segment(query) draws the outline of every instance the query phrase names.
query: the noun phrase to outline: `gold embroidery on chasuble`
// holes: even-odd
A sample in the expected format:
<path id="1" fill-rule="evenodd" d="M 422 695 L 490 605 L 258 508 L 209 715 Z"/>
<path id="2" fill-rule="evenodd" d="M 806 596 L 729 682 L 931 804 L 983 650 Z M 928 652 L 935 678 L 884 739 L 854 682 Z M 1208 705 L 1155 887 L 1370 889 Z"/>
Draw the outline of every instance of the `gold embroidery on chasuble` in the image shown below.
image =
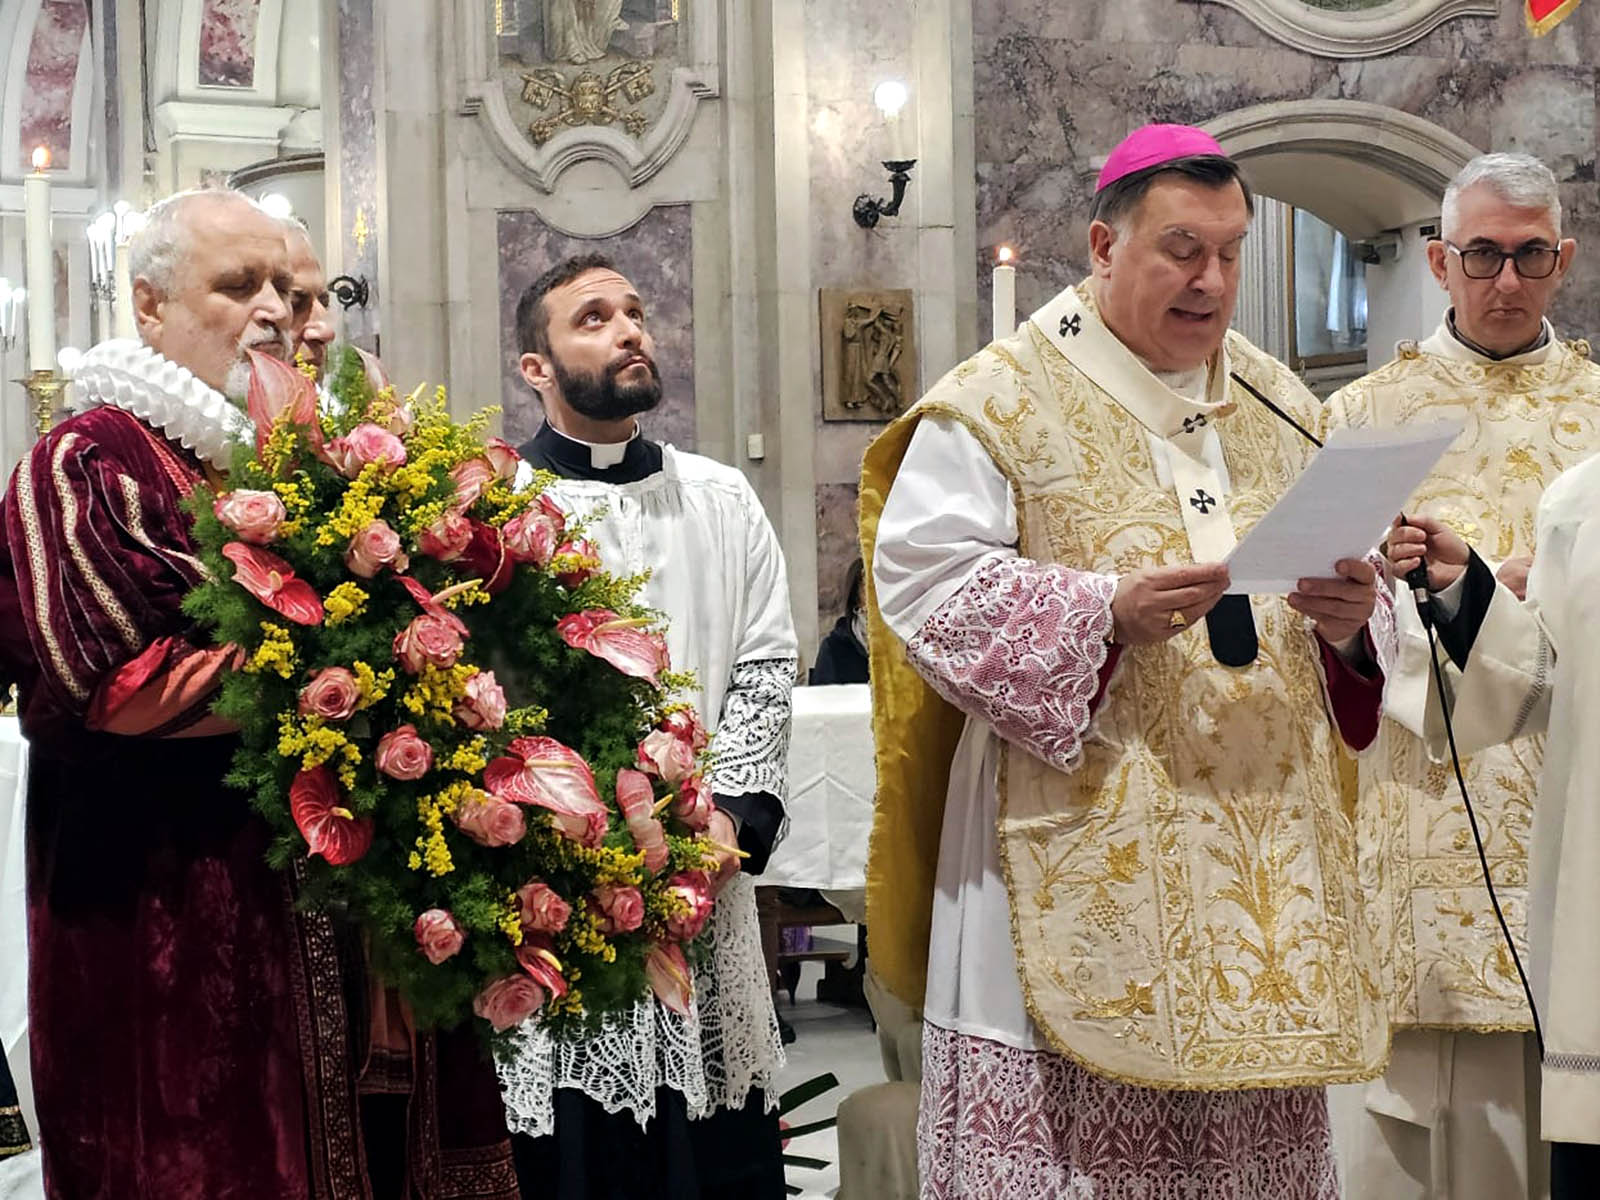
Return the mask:
<path id="1" fill-rule="evenodd" d="M 1360 907 L 1351 824 L 1340 806 L 1333 729 L 1325 709 L 1314 643 L 1302 619 L 1276 596 L 1252 601 L 1261 652 L 1246 669 L 1223 668 L 1213 658 L 1201 623 L 1160 646 L 1127 647 L 1073 771 L 1063 774 L 1007 742 L 1001 744 L 999 839 L 1011 903 L 1013 936 L 1028 1010 L 1053 1047 L 1106 1076 L 1138 1084 L 1199 1089 L 1312 1084 L 1374 1075 L 1386 1056 L 1387 1032 Z M 1177 493 L 1159 483 L 1145 426 L 1070 364 L 1031 321 L 1001 345 L 1013 359 L 951 374 L 914 412 L 957 418 L 978 437 L 1013 486 L 1023 557 L 1116 574 L 1193 560 Z M 1297 433 L 1231 384 L 1218 423 L 1228 475 L 1227 510 L 1241 536 L 1290 484 L 1312 452 Z M 1309 423 L 1311 399 L 1282 367 L 1231 335 L 1232 367 Z"/>
<path id="2" fill-rule="evenodd" d="M 1384 992 L 1395 1024 L 1485 1031 L 1532 1028 L 1520 983 L 1493 913 L 1452 769 L 1430 761 L 1420 740 L 1392 716 L 1384 717 L 1374 749 L 1360 760 L 1357 823 L 1360 877 L 1369 901 L 1362 910 L 1378 953 Z M 1491 561 L 1532 554 L 1536 510 L 1543 491 L 1562 471 L 1590 456 L 1600 441 L 1600 367 L 1587 360 L 1587 346 L 1557 344 L 1543 364 L 1518 366 L 1468 363 L 1414 350 L 1340 392 L 1329 406 L 1329 421 L 1356 427 L 1398 425 L 1456 417 L 1467 427 L 1411 502 L 1411 507 L 1446 521 Z M 1501 904 L 1524 957 L 1532 803 L 1542 762 L 1543 736 L 1531 736 L 1477 754 L 1462 763 Z M 1426 647 L 1417 625 L 1400 659 L 1426 687 Z"/>

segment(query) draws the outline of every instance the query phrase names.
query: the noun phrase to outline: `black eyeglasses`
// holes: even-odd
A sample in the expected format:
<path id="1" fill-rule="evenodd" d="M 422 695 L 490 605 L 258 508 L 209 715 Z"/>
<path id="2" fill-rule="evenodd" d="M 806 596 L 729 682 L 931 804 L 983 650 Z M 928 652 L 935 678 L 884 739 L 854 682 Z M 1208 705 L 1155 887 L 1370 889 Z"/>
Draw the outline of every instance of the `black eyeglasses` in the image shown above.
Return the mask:
<path id="1" fill-rule="evenodd" d="M 1536 244 L 1523 246 L 1512 252 L 1503 251 L 1496 247 L 1475 247 L 1464 250 L 1453 243 L 1446 241 L 1447 248 L 1458 256 L 1466 277 L 1479 280 L 1496 278 L 1501 272 L 1507 259 L 1511 261 L 1517 274 L 1524 279 L 1543 279 L 1551 275 L 1559 258 L 1559 249 Z"/>

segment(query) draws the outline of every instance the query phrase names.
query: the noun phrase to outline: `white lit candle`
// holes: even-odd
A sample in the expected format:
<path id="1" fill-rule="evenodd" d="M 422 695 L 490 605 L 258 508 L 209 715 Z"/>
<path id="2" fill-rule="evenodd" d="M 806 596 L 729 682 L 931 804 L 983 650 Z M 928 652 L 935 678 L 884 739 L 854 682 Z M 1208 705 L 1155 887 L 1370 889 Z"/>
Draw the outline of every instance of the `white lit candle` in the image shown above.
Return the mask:
<path id="1" fill-rule="evenodd" d="M 24 178 L 25 249 L 26 282 L 28 297 L 28 364 L 31 371 L 53 371 L 56 359 L 54 302 L 55 298 L 54 263 L 51 236 L 50 184 L 45 172 L 51 162 L 48 147 L 38 146 L 31 155 L 34 171 Z"/>
<path id="2" fill-rule="evenodd" d="M 1012 335 L 1016 329 L 1015 308 L 1016 271 L 1012 263 L 1015 254 L 1009 246 L 1001 246 L 997 253 L 997 263 L 993 270 L 992 287 L 992 338 L 997 341 Z"/>
<path id="3" fill-rule="evenodd" d="M 114 210 L 117 216 L 113 270 L 114 278 L 113 335 L 119 338 L 137 338 L 137 333 L 133 302 L 129 244 L 131 239 L 145 224 L 144 214 L 133 210 L 126 201 L 119 201 Z"/>

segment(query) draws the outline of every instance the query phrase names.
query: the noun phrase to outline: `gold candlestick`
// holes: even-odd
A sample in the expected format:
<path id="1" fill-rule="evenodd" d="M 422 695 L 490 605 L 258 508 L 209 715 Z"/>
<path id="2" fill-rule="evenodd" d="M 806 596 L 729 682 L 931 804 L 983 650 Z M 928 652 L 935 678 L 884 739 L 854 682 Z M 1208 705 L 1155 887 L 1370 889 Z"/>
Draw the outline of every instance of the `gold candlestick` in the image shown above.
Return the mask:
<path id="1" fill-rule="evenodd" d="M 69 381 L 51 370 L 35 370 L 19 381 L 27 391 L 32 402 L 32 410 L 38 436 L 43 437 L 53 425 L 60 395 Z"/>

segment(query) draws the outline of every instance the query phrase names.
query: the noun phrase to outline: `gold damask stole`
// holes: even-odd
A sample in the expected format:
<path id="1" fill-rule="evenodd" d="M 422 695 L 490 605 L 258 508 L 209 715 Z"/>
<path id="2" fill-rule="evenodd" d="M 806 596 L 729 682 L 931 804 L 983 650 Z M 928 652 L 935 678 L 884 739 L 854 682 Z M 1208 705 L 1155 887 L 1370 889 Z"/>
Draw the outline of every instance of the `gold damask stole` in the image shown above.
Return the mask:
<path id="1" fill-rule="evenodd" d="M 1206 453 L 1208 443 L 1220 447 L 1217 423 L 1236 409 L 1229 395 L 1230 362 L 1225 344 L 1208 366 L 1205 400 L 1192 399 L 1173 391 L 1140 362 L 1100 319 L 1087 280 L 1074 289 L 1066 289 L 1030 317 L 1030 324 L 1067 360 L 1132 417 L 1161 445 L 1190 548 L 1192 561 L 1200 563 L 1224 561 L 1236 544 L 1226 479 Z M 1226 595 L 1206 617 L 1208 638 L 1217 661 L 1241 668 L 1255 659 L 1259 646 L 1247 598 Z"/>

